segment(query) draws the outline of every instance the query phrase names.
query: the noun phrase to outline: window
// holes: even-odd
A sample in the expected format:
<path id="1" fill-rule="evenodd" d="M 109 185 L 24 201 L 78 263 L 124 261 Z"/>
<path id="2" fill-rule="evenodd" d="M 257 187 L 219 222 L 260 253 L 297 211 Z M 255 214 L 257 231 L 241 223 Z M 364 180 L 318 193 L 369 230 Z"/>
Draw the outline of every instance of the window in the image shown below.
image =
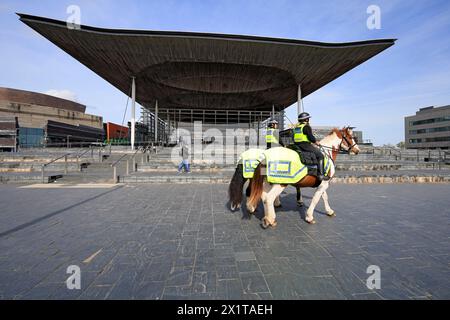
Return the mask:
<path id="1" fill-rule="evenodd" d="M 426 133 L 443 132 L 450 131 L 450 126 L 445 126 L 447 127 L 428 128 L 427 129 L 409 130 L 410 135 L 411 134 L 421 134 Z"/>
<path id="2" fill-rule="evenodd" d="M 420 143 L 425 142 L 425 143 L 432 142 L 443 142 L 450 141 L 450 137 L 437 137 L 433 138 L 417 139 L 409 139 L 409 143 L 413 143 L 412 144 L 416 143 Z"/>
<path id="3" fill-rule="evenodd" d="M 449 116 L 445 116 L 436 118 L 427 119 L 415 121 L 410 121 L 410 126 L 412 126 L 426 124 L 434 123 L 439 122 L 450 121 L 450 114 Z"/>
<path id="4" fill-rule="evenodd" d="M 427 138 L 426 137 L 425 142 L 441 142 L 450 141 L 450 137 L 436 137 L 434 138 Z"/>

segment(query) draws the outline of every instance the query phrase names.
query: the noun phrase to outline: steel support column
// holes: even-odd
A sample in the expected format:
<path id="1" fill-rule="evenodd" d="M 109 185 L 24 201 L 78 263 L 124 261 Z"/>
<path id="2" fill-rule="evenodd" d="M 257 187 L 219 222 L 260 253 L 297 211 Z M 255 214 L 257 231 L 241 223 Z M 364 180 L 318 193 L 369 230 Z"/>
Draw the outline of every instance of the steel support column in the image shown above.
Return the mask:
<path id="1" fill-rule="evenodd" d="M 155 111 L 154 118 L 155 122 L 154 123 L 155 143 L 158 143 L 158 100 L 156 100 L 155 103 Z"/>
<path id="2" fill-rule="evenodd" d="M 302 99 L 301 86 L 302 85 L 298 84 L 298 93 L 297 110 L 297 115 L 298 115 L 303 112 L 304 112 L 303 104 Z"/>
<path id="3" fill-rule="evenodd" d="M 136 92 L 135 77 L 132 77 L 132 96 L 131 115 L 131 149 L 134 150 L 135 146 L 135 110 Z"/>

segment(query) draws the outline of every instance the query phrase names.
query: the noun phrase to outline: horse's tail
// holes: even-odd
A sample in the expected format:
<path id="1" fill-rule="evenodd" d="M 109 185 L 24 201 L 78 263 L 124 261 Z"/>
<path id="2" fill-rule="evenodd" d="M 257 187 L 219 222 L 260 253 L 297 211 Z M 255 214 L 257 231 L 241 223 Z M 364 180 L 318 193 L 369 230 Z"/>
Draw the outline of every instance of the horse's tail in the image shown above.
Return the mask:
<path id="1" fill-rule="evenodd" d="M 248 204 L 254 208 L 256 208 L 261 198 L 261 197 L 263 190 L 264 175 L 261 173 L 263 166 L 261 162 L 256 168 L 254 172 L 254 175 L 251 181 L 251 192 L 250 196 L 248 200 Z"/>
<path id="2" fill-rule="evenodd" d="M 240 206 L 242 201 L 243 195 L 243 187 L 245 183 L 245 179 L 243 176 L 243 166 L 242 164 L 238 164 L 235 171 L 230 183 L 228 190 L 228 193 L 231 210 L 234 210 Z"/>

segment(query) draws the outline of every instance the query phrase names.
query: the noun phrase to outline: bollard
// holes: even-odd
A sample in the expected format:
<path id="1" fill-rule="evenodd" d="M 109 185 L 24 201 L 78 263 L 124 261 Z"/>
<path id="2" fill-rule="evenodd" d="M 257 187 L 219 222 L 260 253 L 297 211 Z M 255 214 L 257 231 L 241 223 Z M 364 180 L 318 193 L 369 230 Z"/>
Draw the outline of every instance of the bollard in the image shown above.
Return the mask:
<path id="1" fill-rule="evenodd" d="M 129 175 L 129 160 L 127 160 L 126 163 L 126 175 Z"/>
<path id="2" fill-rule="evenodd" d="M 441 169 L 441 150 L 439 147 L 438 152 L 438 167 L 440 171 Z"/>
<path id="3" fill-rule="evenodd" d="M 135 170 L 136 168 L 135 157 L 133 157 L 132 162 L 132 168 L 133 172 L 137 171 Z"/>
<path id="4" fill-rule="evenodd" d="M 65 169 L 64 173 L 67 174 L 68 172 L 68 166 L 67 159 L 67 155 L 64 157 L 65 161 Z"/>
<path id="5" fill-rule="evenodd" d="M 93 159 L 93 152 L 94 150 L 91 146 L 91 159 Z"/>
<path id="6" fill-rule="evenodd" d="M 117 182 L 117 170 L 115 165 L 113 168 L 113 184 L 116 184 Z"/>

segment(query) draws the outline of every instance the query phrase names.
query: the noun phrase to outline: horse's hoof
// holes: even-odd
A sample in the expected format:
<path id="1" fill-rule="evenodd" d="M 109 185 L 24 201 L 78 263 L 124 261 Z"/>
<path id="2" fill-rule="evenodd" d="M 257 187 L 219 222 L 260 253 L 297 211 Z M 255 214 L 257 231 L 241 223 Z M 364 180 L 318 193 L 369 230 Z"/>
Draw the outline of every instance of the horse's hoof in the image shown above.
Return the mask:
<path id="1" fill-rule="evenodd" d="M 263 218 L 262 221 L 262 225 L 261 225 L 263 229 L 266 229 L 270 227 L 271 228 L 275 228 L 277 226 L 277 222 L 275 220 L 272 224 L 268 222 L 266 218 Z"/>
<path id="2" fill-rule="evenodd" d="M 279 208 L 283 206 L 280 204 L 278 205 L 274 205 L 275 208 Z"/>
<path id="3" fill-rule="evenodd" d="M 236 207 L 233 205 L 230 206 L 231 211 L 235 211 Z"/>
<path id="4" fill-rule="evenodd" d="M 316 224 L 316 222 L 314 219 L 310 221 L 306 220 L 307 223 L 313 225 L 311 224 Z"/>
<path id="5" fill-rule="evenodd" d="M 334 211 L 330 213 L 327 213 L 328 217 L 336 217 L 336 215 Z"/>
<path id="6" fill-rule="evenodd" d="M 302 202 L 297 202 L 297 205 L 301 207 L 305 206 L 304 205 L 304 203 Z"/>

